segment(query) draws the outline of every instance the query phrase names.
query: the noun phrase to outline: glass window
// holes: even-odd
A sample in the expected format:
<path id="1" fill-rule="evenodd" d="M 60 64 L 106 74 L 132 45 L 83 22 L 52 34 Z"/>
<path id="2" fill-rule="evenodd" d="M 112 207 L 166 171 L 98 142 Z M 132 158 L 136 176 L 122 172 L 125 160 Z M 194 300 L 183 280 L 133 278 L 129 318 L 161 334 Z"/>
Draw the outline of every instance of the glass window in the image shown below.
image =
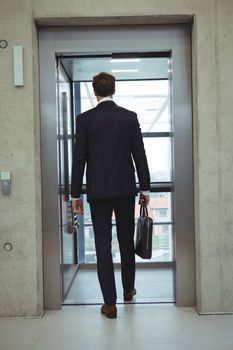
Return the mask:
<path id="1" fill-rule="evenodd" d="M 153 246 L 152 259 L 149 261 L 172 261 L 173 255 L 173 248 L 172 232 L 173 228 L 172 217 L 172 208 L 171 193 L 150 193 L 150 203 L 148 207 L 148 215 L 153 218 L 154 225 L 153 228 Z M 96 257 L 94 239 L 94 235 L 89 205 L 86 201 L 86 195 L 84 195 L 84 226 L 85 248 L 85 263 L 96 263 Z M 112 232 L 112 250 L 113 260 L 115 263 L 120 262 L 120 256 L 115 223 L 114 212 L 113 214 L 112 221 L 113 225 Z M 137 218 L 139 217 L 140 207 L 137 198 L 135 200 L 135 233 L 136 229 Z M 136 262 L 146 261 L 136 256 Z M 162 209 L 164 215 L 166 212 L 166 216 L 160 215 Z M 79 230 L 83 230 L 81 226 Z"/>
<path id="2" fill-rule="evenodd" d="M 58 73 L 59 82 L 57 91 L 59 108 L 57 128 L 58 151 L 59 167 L 59 193 L 63 192 L 65 187 L 69 183 L 65 183 L 66 175 L 70 176 L 71 172 L 72 160 L 72 149 L 71 140 L 68 138 L 71 137 L 71 120 L 70 97 L 70 84 L 67 80 L 66 76 L 60 66 L 59 68 Z M 61 254 L 62 260 L 62 264 L 73 264 L 75 259 L 74 250 L 74 236 L 68 233 L 68 226 L 70 222 L 69 218 L 70 216 L 70 203 L 66 201 L 65 195 L 61 195 L 61 208 L 60 206 L 61 212 L 60 220 L 59 224 L 62 237 L 62 250 Z"/>
<path id="3" fill-rule="evenodd" d="M 159 212 L 159 216 L 162 217 L 166 217 L 167 215 L 167 209 L 160 209 Z"/>
<path id="4" fill-rule="evenodd" d="M 118 60 L 110 60 L 110 58 L 101 58 L 99 63 L 103 64 L 103 71 L 109 71 L 116 76 L 116 91 L 113 100 L 119 105 L 137 113 L 142 133 L 150 171 L 151 178 L 151 182 L 172 182 L 172 146 L 173 138 L 168 135 L 156 135 L 156 133 L 170 133 L 172 130 L 170 84 L 168 77 L 168 58 L 159 59 L 155 58 L 137 60 L 138 72 L 125 74 L 124 72 L 112 72 L 118 70 L 122 62 Z M 149 214 L 154 220 L 152 261 L 169 261 L 173 260 L 172 238 L 173 227 L 172 216 L 172 208 L 171 193 L 151 193 L 151 199 L 149 209 L 148 207 Z M 93 71 L 93 67 L 95 67 L 95 61 L 85 59 L 81 62 L 79 58 L 73 67 L 77 75 L 75 80 L 79 81 L 80 89 L 80 110 L 83 112 L 96 106 L 98 101 L 94 95 L 91 80 L 94 75 L 98 73 Z M 85 204 L 85 214 L 83 232 L 85 240 L 85 263 L 96 262 L 93 227 L 92 226 L 89 205 Z M 112 249 L 113 258 L 114 262 L 120 262 L 120 258 L 114 216 L 114 214 L 112 220 L 113 226 Z M 136 200 L 135 205 L 135 224 L 139 215 L 139 207 Z M 149 77 L 142 75 L 143 69 L 149 73 Z M 82 76 L 82 71 L 88 72 L 88 76 Z M 125 60 L 127 65 L 136 63 Z M 137 256 L 137 261 L 146 261 L 141 259 Z M 148 69 L 148 65 L 151 65 L 151 69 Z M 84 178 L 84 185 L 86 182 L 86 178 Z M 138 182 L 137 173 L 136 180 Z"/>
<path id="5" fill-rule="evenodd" d="M 169 80 L 158 80 L 154 81 L 148 80 L 144 81 L 116 81 L 116 93 L 113 98 L 116 103 L 123 107 L 133 111 L 137 114 L 141 129 L 142 132 L 167 132 L 171 131 L 170 99 L 169 90 Z M 92 83 L 90 82 L 80 82 L 81 96 L 81 113 L 96 106 L 97 102 L 93 92 Z"/>
<path id="6" fill-rule="evenodd" d="M 143 139 L 144 145 L 147 157 L 149 169 L 150 170 L 151 182 L 162 182 L 171 181 L 172 168 L 171 155 L 171 137 L 147 137 Z"/>
<path id="7" fill-rule="evenodd" d="M 113 100 L 118 104 L 137 113 L 138 118 L 142 132 L 167 132 L 171 131 L 171 122 L 170 109 L 169 84 L 168 80 L 146 80 L 142 81 L 116 81 L 116 93 Z"/>
<path id="8" fill-rule="evenodd" d="M 169 131 L 171 130 L 171 125 L 168 102 L 168 81 L 140 81 L 131 82 L 127 81 L 125 82 L 117 82 L 118 86 L 118 91 L 114 100 L 120 105 L 135 111 L 138 112 L 138 117 L 141 127 L 142 132 Z M 172 146 L 170 137 L 144 137 L 144 144 L 148 160 L 151 177 L 151 182 L 160 182 L 171 181 L 172 168 L 171 155 L 171 150 Z M 96 104 L 96 99 L 93 93 L 91 83 L 81 83 L 81 110 L 82 112 L 88 109 L 93 108 Z M 140 98 L 139 91 L 141 95 L 143 90 L 143 95 Z M 84 176 L 84 184 L 86 183 L 86 179 Z M 154 87 L 155 92 L 151 93 Z M 160 98 L 158 94 L 160 91 Z"/>

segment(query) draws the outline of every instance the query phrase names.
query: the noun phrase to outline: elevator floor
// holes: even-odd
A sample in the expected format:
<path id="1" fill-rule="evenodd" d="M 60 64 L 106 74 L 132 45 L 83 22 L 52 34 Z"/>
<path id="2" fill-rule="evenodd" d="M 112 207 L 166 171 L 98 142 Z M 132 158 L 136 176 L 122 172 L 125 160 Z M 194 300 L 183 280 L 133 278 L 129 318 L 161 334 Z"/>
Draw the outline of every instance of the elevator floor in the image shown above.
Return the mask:
<path id="1" fill-rule="evenodd" d="M 137 290 L 137 294 L 134 298 L 133 303 L 170 303 L 174 302 L 173 281 L 173 269 L 168 269 L 140 268 L 136 270 L 136 279 L 135 286 Z M 102 304 L 103 300 L 98 281 L 96 270 L 90 270 L 80 269 L 77 274 L 69 293 L 64 303 L 65 304 Z M 120 269 L 115 269 L 115 276 L 117 291 L 117 303 L 123 303 L 123 293 L 121 281 Z"/>

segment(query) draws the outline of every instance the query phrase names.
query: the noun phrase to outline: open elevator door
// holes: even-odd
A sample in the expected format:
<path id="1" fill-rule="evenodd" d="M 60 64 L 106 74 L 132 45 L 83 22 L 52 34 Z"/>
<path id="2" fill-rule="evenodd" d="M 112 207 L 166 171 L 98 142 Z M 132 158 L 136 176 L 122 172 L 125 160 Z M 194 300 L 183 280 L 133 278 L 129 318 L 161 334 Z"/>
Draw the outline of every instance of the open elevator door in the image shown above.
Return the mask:
<path id="1" fill-rule="evenodd" d="M 58 172 L 59 216 L 60 249 L 60 257 L 62 292 L 62 302 L 66 299 L 76 274 L 78 266 L 77 243 L 77 232 L 74 215 L 73 215 L 70 197 L 71 172 L 72 164 L 72 158 L 74 141 L 73 91 L 73 84 L 66 72 L 62 64 L 57 59 L 57 140 L 58 162 Z"/>
<path id="2" fill-rule="evenodd" d="M 63 103 L 65 97 L 70 103 L 70 110 L 74 111 L 73 115 L 77 115 L 96 106 L 97 102 L 92 89 L 92 77 L 102 71 L 110 72 L 116 76 L 116 93 L 113 100 L 121 106 L 137 112 L 145 145 L 151 176 L 151 199 L 149 208 L 150 214 L 154 219 L 152 259 L 146 261 L 136 256 L 137 268 L 144 269 L 139 272 L 144 274 L 145 268 L 159 268 L 160 272 L 151 269 L 151 279 L 153 286 L 151 292 L 141 296 L 135 302 L 169 302 L 174 301 L 173 276 L 175 264 L 174 259 L 174 240 L 173 199 L 174 180 L 173 157 L 173 120 L 171 110 L 171 51 L 161 52 L 120 53 L 101 55 L 77 55 L 57 57 L 59 69 L 73 84 L 73 88 L 63 80 L 60 90 L 59 98 Z M 62 242 L 63 261 L 69 253 L 71 263 L 71 253 L 68 247 L 74 245 L 73 250 L 76 254 L 73 261 L 79 262 L 79 269 L 96 270 L 96 256 L 94 244 L 94 234 L 89 207 L 86 202 L 86 180 L 84 175 L 83 193 L 84 205 L 84 217 L 79 217 L 79 225 L 78 236 L 75 232 L 74 240 L 69 236 L 69 232 L 62 230 Z M 86 295 L 84 299 L 79 292 L 79 284 L 84 282 L 80 278 L 75 280 L 75 284 L 65 303 L 73 303 L 97 302 L 96 296 L 100 293 L 95 292 L 95 300 Z M 112 249 L 113 261 L 116 268 L 120 268 L 120 256 L 116 230 L 116 222 L 113 214 L 113 232 Z M 75 122 L 75 117 L 73 122 L 66 112 L 68 126 L 63 130 L 64 142 L 67 138 L 65 134 L 67 129 L 72 139 Z M 70 162 L 68 153 L 66 152 L 68 159 L 64 161 L 65 168 L 68 173 L 64 180 L 70 181 L 70 168 L 65 162 Z M 64 187 L 65 196 L 62 200 L 69 200 L 69 182 Z M 136 200 L 135 213 L 135 224 L 139 213 L 139 207 Z M 63 265 L 63 281 L 65 273 L 67 276 L 67 264 Z M 74 99 L 72 104 L 67 88 L 72 90 L 71 95 Z M 167 290 L 157 281 L 162 278 Z M 63 206 L 63 216 L 70 210 Z M 136 179 L 138 192 L 139 188 L 138 179 Z M 91 278 L 90 282 L 95 283 L 95 279 Z M 64 143 L 64 150 L 69 148 Z M 66 242 L 66 250 L 63 249 Z M 86 286 L 80 286 L 82 290 Z M 143 290 L 142 284 L 139 289 Z M 64 126 L 64 121 L 60 122 Z M 74 145 L 71 141 L 70 146 Z M 64 113 L 60 114 L 64 117 Z"/>
<path id="3" fill-rule="evenodd" d="M 44 304 L 46 309 L 57 309 L 61 307 L 62 299 L 61 294 L 61 257 L 59 228 L 60 224 L 58 204 L 60 200 L 58 190 L 58 157 L 57 146 L 58 142 L 57 123 L 57 97 L 55 56 L 67 55 L 75 53 L 82 55 L 90 54 L 91 47 L 91 53 L 100 54 L 114 52 L 131 52 L 172 51 L 172 110 L 174 126 L 174 150 L 175 190 L 173 194 L 175 206 L 175 258 L 175 301 L 177 306 L 195 306 L 195 257 L 194 250 L 195 244 L 194 235 L 193 204 L 192 127 L 191 71 L 190 25 L 178 25 L 163 25 L 91 26 L 63 28 L 39 28 L 40 97 L 41 113 L 41 154 L 42 176 L 42 198 L 43 244 L 44 290 Z M 160 208 L 162 216 L 164 208 Z"/>

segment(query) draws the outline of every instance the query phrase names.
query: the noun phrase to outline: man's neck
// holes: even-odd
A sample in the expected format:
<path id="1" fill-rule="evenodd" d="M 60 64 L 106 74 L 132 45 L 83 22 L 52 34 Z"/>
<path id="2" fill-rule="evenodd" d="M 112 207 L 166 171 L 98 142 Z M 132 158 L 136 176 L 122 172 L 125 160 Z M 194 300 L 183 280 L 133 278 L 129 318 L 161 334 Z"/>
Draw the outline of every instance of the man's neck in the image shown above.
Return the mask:
<path id="1" fill-rule="evenodd" d="M 113 96 L 111 95 L 109 96 L 103 96 L 105 97 L 99 96 L 95 96 L 97 97 L 97 101 L 100 102 L 102 102 L 110 100 L 114 99 L 113 98 Z"/>

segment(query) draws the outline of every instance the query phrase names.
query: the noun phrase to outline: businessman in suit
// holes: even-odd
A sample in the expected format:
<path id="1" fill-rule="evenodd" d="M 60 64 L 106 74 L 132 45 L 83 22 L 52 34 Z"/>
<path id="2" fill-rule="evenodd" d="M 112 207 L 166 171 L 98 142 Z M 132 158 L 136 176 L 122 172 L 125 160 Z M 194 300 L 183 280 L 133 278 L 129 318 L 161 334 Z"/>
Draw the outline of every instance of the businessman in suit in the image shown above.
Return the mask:
<path id="1" fill-rule="evenodd" d="M 107 73 L 100 73 L 94 77 L 92 83 L 95 95 L 99 104 L 94 108 L 87 111 L 78 116 L 76 122 L 76 140 L 73 159 L 71 192 L 73 209 L 78 215 L 83 215 L 83 203 L 81 197 L 84 170 L 86 165 L 87 187 L 87 201 L 89 201 L 94 231 L 97 260 L 97 273 L 104 300 L 104 304 L 101 309 L 102 313 L 109 318 L 116 318 L 117 314 L 116 302 L 117 298 L 111 249 L 112 231 L 112 213 L 115 213 L 117 233 L 121 258 L 121 270 L 124 301 L 131 301 L 136 293 L 134 286 L 135 276 L 134 231 L 134 215 L 136 190 L 135 175 L 135 164 L 140 186 L 140 201 L 148 206 L 149 200 L 150 176 L 140 128 L 136 113 L 121 107 L 114 103 L 113 98 L 115 91 L 115 77 Z"/>

